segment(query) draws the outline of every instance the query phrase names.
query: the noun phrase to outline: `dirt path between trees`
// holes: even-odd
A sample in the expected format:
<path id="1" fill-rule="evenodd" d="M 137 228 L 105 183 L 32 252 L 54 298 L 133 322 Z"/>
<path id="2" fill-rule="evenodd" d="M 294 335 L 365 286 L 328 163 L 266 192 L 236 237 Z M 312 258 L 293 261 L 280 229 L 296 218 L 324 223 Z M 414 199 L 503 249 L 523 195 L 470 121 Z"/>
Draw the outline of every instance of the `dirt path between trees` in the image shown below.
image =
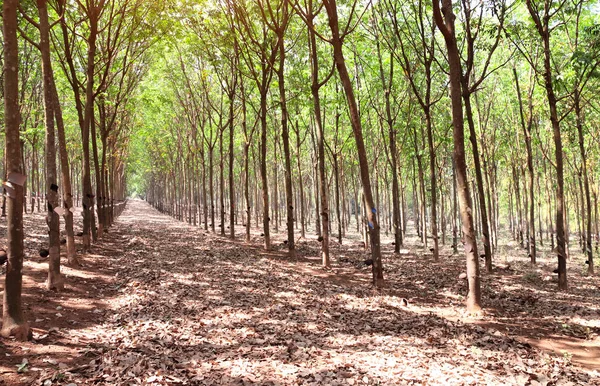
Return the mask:
<path id="1" fill-rule="evenodd" d="M 259 234 L 254 235 L 251 245 L 223 238 L 162 215 L 140 200 L 131 200 L 122 216 L 76 270 L 65 266 L 66 290 L 59 294 L 45 291 L 46 261 L 36 254 L 47 238 L 42 214 L 27 215 L 27 261 L 25 267 L 24 302 L 35 340 L 28 343 L 0 339 L 0 385 L 177 385 L 372 385 L 411 384 L 444 385 L 600 385 L 600 343 L 599 278 L 582 276 L 570 266 L 571 290 L 557 295 L 551 274 L 552 260 L 534 269 L 515 259 L 510 269 L 482 278 L 487 313 L 476 320 L 461 314 L 465 285 L 458 278 L 464 264 L 461 258 L 446 255 L 436 264 L 414 243 L 399 256 L 385 255 L 387 288 L 379 292 L 370 289 L 368 268 L 360 265 L 366 255 L 355 242 L 331 247 L 339 259 L 331 270 L 323 270 L 318 263 L 318 242 L 314 239 L 300 241 L 298 259 L 286 259 L 282 235 L 275 235 L 275 251 L 263 253 Z M 509 244 L 502 253 L 515 254 Z M 241 226 L 237 233 L 240 240 L 244 232 Z"/>

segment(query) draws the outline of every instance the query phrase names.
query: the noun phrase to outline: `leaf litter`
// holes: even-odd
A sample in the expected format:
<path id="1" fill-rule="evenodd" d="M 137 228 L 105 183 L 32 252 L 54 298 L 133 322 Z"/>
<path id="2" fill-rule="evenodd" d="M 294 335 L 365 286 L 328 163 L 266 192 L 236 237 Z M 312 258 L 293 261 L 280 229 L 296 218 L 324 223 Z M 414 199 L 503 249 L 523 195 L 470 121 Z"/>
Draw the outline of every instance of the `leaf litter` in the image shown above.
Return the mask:
<path id="1" fill-rule="evenodd" d="M 460 277 L 463 261 L 447 253 L 437 264 L 413 240 L 406 244 L 412 246 L 396 257 L 387 250 L 384 259 L 387 287 L 377 292 L 369 284 L 370 270 L 359 263 L 367 256 L 356 241 L 332 246 L 333 255 L 339 257 L 330 270 L 319 267 L 317 239 L 300 240 L 296 258 L 287 258 L 281 242 L 272 252 L 263 252 L 258 234 L 249 245 L 241 241 L 244 229 L 239 228 L 238 240 L 232 241 L 162 215 L 141 201 L 130 200 L 126 211 L 90 255 L 85 256 L 83 268 L 65 268 L 68 289 L 62 294 L 45 293 L 43 301 L 51 304 L 45 309 L 27 293 L 29 288 L 43 287 L 44 263 L 35 258 L 26 263 L 26 298 L 28 316 L 33 320 L 34 341 L 22 343 L 6 340 L 0 342 L 0 384 L 73 385 L 433 385 L 600 385 L 593 355 L 592 362 L 577 361 L 573 353 L 539 349 L 535 339 L 554 337 L 590 344 L 592 355 L 598 347 L 598 278 L 576 277 L 569 293 L 555 293 L 553 279 L 546 279 L 552 263 L 542 264 L 535 270 L 515 259 L 509 269 L 481 277 L 486 312 L 477 318 L 462 313 L 466 287 Z M 26 244 L 33 251 L 42 240 L 42 236 Z M 273 235 L 279 244 L 283 235 Z"/>

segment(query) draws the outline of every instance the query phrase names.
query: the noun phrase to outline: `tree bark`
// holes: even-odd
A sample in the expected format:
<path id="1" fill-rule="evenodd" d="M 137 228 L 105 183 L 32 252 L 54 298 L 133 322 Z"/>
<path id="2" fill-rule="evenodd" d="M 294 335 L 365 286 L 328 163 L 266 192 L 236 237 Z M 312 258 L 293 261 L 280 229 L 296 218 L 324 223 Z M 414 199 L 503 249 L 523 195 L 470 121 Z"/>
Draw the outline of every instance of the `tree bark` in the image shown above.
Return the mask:
<path id="1" fill-rule="evenodd" d="M 333 47 L 333 55 L 336 67 L 346 98 L 349 109 L 351 124 L 356 144 L 359 161 L 360 173 L 365 202 L 367 206 L 366 210 L 371 244 L 373 284 L 378 288 L 382 287 L 384 283 L 380 241 L 380 228 L 377 218 L 377 209 L 374 204 L 369 173 L 369 167 L 366 149 L 363 138 L 362 125 L 351 80 L 346 65 L 342 49 L 343 43 L 343 38 L 339 30 L 338 14 L 336 0 L 322 0 L 328 15 L 329 26 L 332 34 L 330 41 Z"/>
<path id="2" fill-rule="evenodd" d="M 528 185 L 529 195 L 529 238 L 528 242 L 529 250 L 529 255 L 531 264 L 536 264 L 536 249 L 535 226 L 534 181 L 535 175 L 533 165 L 533 158 L 531 142 L 531 134 L 533 102 L 530 93 L 529 100 L 529 110 L 528 123 L 525 122 L 522 98 L 516 68 L 513 68 L 513 73 L 517 90 L 517 94 L 519 103 L 519 109 L 522 128 L 524 132 L 527 154 L 527 164 L 529 175 Z"/>
<path id="3" fill-rule="evenodd" d="M 56 167 L 56 156 L 55 133 L 52 87 L 53 77 L 51 66 L 48 12 L 46 0 L 37 0 L 37 5 L 39 16 L 40 48 L 42 60 L 43 88 L 46 137 L 45 141 L 47 202 L 47 215 L 46 220 L 49 230 L 49 254 L 48 259 L 49 263 L 48 276 L 46 284 L 49 290 L 60 291 L 64 289 L 64 280 L 60 271 L 60 222 L 59 215 L 56 211 L 59 207 Z"/>
<path id="4" fill-rule="evenodd" d="M 284 35 L 287 28 L 288 16 L 288 1 L 284 0 L 282 7 L 283 14 L 281 23 L 278 27 L 277 32 L 279 39 L 279 66 L 276 72 L 278 77 L 281 117 L 282 143 L 283 141 L 285 168 L 285 183 L 287 223 L 287 244 L 290 257 L 295 257 L 294 216 L 292 176 L 291 156 L 289 140 L 289 119 L 287 107 L 287 101 L 285 85 L 285 56 Z"/>
<path id="5" fill-rule="evenodd" d="M 307 20 L 310 59 L 311 63 L 311 91 L 313 99 L 313 105 L 317 136 L 318 179 L 320 204 L 318 214 L 321 218 L 320 225 L 321 247 L 322 265 L 326 267 L 330 267 L 329 240 L 329 217 L 328 194 L 325 167 L 324 132 L 319 91 L 322 85 L 319 80 L 319 65 L 316 42 L 314 20 L 315 16 L 312 10 L 312 0 L 309 0 Z"/>
<path id="6" fill-rule="evenodd" d="M 574 95 L 574 105 L 576 117 L 576 124 L 578 132 L 578 136 L 579 148 L 582 161 L 582 173 L 585 201 L 585 234 L 584 253 L 587 259 L 588 269 L 589 275 L 594 273 L 592 241 L 592 211 L 588 172 L 587 161 L 587 154 L 585 150 L 585 147 L 583 131 L 583 121 L 580 100 L 579 90 L 576 88 Z"/>
<path id="7" fill-rule="evenodd" d="M 481 231 L 485 257 L 485 268 L 488 273 L 492 273 L 492 256 L 490 238 L 488 214 L 487 212 L 482 170 L 476 134 L 471 103 L 471 93 L 469 89 L 469 83 L 467 78 L 462 75 L 462 95 L 464 102 L 464 108 L 469 130 L 469 136 L 472 148 L 476 181 L 479 213 L 481 222 Z"/>
<path id="8" fill-rule="evenodd" d="M 459 52 L 456 39 L 454 21 L 456 17 L 453 13 L 451 0 L 442 0 L 442 6 L 441 11 L 439 0 L 433 0 L 433 11 L 435 23 L 443 34 L 447 49 L 450 72 L 450 93 L 452 105 L 453 138 L 454 146 L 454 157 L 457 179 L 457 191 L 460 204 L 460 211 L 462 222 L 469 292 L 467 296 L 467 311 L 472 312 L 479 312 L 481 308 L 481 297 L 479 265 L 472 212 L 473 208 L 468 184 L 464 140 L 464 123 L 461 93 L 461 82 L 462 72 Z"/>
<path id="9" fill-rule="evenodd" d="M 24 196 L 22 182 L 16 181 L 22 177 L 20 138 L 19 128 L 20 120 L 18 93 L 18 83 L 19 53 L 17 34 L 17 9 L 20 1 L 14 0 L 4 0 L 2 15 L 3 27 L 4 61 L 4 114 L 6 157 L 6 169 L 9 182 L 4 185 L 8 193 L 6 203 L 7 225 L 7 263 L 3 301 L 3 321 L 0 335 L 4 337 L 14 336 L 18 340 L 27 340 L 31 336 L 29 326 L 24 317 L 22 306 L 22 272 L 24 253 L 23 206 Z"/>
<path id="10" fill-rule="evenodd" d="M 568 286 L 567 277 L 566 260 L 567 258 L 565 205 L 564 188 L 564 170 L 563 159 L 562 138 L 559 119 L 557 109 L 557 100 L 553 84 L 553 78 L 550 41 L 550 36 L 551 30 L 549 26 L 550 20 L 549 12 L 550 4 L 550 0 L 545 0 L 546 16 L 541 20 L 539 15 L 531 0 L 526 0 L 526 4 L 529 12 L 536 26 L 539 35 L 541 39 L 544 53 L 543 68 L 543 73 L 544 83 L 550 114 L 550 119 L 553 130 L 553 136 L 555 148 L 556 184 L 556 231 L 559 289 L 566 290 Z"/>
<path id="11" fill-rule="evenodd" d="M 297 163 L 298 175 L 300 210 L 300 220 L 301 236 L 303 239 L 306 237 L 305 220 L 305 206 L 304 185 L 304 181 L 301 163 L 301 143 L 299 126 L 296 120 L 296 132 L 295 130 L 296 138 L 296 153 Z"/>

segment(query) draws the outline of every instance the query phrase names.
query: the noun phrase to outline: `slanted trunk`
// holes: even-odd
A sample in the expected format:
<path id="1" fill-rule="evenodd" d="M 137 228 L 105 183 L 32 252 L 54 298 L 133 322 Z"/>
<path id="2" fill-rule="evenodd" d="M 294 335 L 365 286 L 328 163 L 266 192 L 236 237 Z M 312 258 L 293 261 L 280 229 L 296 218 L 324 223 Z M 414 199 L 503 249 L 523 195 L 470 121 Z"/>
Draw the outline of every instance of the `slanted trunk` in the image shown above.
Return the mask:
<path id="1" fill-rule="evenodd" d="M 366 204 L 367 224 L 369 230 L 371 245 L 373 284 L 378 288 L 383 286 L 383 270 L 381 258 L 380 233 L 380 227 L 377 218 L 377 210 L 373 199 L 366 148 L 364 143 L 362 131 L 362 125 L 351 80 L 347 70 L 342 48 L 343 42 L 339 29 L 338 17 L 336 0 L 324 0 L 324 5 L 328 15 L 330 29 L 332 34 L 331 41 L 333 48 L 333 55 L 336 67 L 348 104 L 351 124 L 356 144 L 359 161 L 360 175 L 363 188 L 364 199 Z"/>

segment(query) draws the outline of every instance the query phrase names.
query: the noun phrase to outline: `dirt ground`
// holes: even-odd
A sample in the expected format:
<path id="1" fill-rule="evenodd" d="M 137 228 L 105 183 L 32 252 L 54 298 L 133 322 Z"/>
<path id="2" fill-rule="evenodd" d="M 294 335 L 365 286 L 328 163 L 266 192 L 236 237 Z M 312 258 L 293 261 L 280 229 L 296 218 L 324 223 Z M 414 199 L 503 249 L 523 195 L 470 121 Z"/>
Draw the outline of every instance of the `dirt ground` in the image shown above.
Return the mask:
<path id="1" fill-rule="evenodd" d="M 386 288 L 377 292 L 370 285 L 370 268 L 361 263 L 368 257 L 355 235 L 341 245 L 332 242 L 333 267 L 326 270 L 319 265 L 319 243 L 314 236 L 299 241 L 297 258 L 287 258 L 283 232 L 274 236 L 274 251 L 264 252 L 258 229 L 250 244 L 242 243 L 244 228 L 236 229 L 237 242 L 163 216 L 142 201 L 130 200 L 126 210 L 101 241 L 94 245 L 92 254 L 81 255 L 82 267 L 63 267 L 67 287 L 60 294 L 45 290 L 47 262 L 37 254 L 47 239 L 43 214 L 26 214 L 26 255 L 24 285 L 24 309 L 33 331 L 33 341 L 0 340 L 0 385 L 397 385 L 600 385 L 600 278 L 586 276 L 582 258 L 575 250 L 569 264 L 569 292 L 556 292 L 555 261 L 547 247 L 542 245 L 538 267 L 528 265 L 525 252 L 512 241 L 500 245 L 495 258 L 504 268 L 481 276 L 485 313 L 475 318 L 464 313 L 465 282 L 458 277 L 464 270 L 464 259 L 444 246 L 437 263 L 412 235 L 399 256 L 394 255 L 390 239 L 383 237 Z M 0 233 L 3 238 L 7 230 L 3 218 Z"/>

